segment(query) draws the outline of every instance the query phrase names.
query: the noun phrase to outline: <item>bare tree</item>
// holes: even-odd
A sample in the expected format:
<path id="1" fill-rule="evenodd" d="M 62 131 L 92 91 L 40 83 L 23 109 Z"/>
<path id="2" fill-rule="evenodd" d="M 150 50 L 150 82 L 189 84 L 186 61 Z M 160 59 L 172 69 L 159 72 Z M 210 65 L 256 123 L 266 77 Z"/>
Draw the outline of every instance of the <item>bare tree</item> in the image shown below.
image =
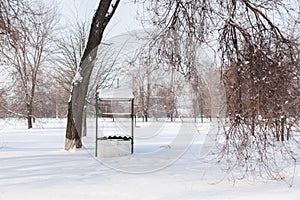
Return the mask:
<path id="1" fill-rule="evenodd" d="M 0 89 L 0 118 L 4 118 L 6 115 L 6 109 L 7 105 L 6 96 L 6 91 L 1 88 Z"/>
<path id="2" fill-rule="evenodd" d="M 28 14 L 33 14 L 33 11 L 30 6 L 30 1 L 26 0 L 23 1 L 19 0 L 9 1 L 11 0 L 4 0 L 0 2 L 0 34 L 1 42 L 14 40 L 16 36 L 15 26 L 21 24 L 24 19 L 25 18 L 29 19 L 30 18 Z"/>
<path id="3" fill-rule="evenodd" d="M 195 120 L 198 118 L 196 117 L 200 115 L 202 124 L 204 116 L 211 118 L 211 104 L 210 95 L 208 89 L 207 82 L 206 84 L 202 77 L 201 78 L 201 73 L 197 72 L 194 72 L 196 73 L 192 76 L 190 81 L 187 81 L 190 83 L 192 90 L 193 95 L 194 93 L 193 104 L 193 108 Z"/>
<path id="4" fill-rule="evenodd" d="M 167 66 L 159 66 L 159 64 L 151 61 L 153 60 L 151 49 L 146 48 L 142 48 L 141 51 L 138 51 L 132 60 L 128 61 L 131 69 L 130 76 L 133 77 L 133 86 L 135 94 L 136 112 L 138 115 L 142 115 L 143 119 L 147 122 L 149 117 L 153 117 L 150 115 L 155 115 L 160 116 L 162 112 L 166 114 L 172 122 L 178 115 L 177 108 L 177 97 L 176 93 L 180 93 L 182 86 L 182 79 L 174 69 Z"/>
<path id="5" fill-rule="evenodd" d="M 88 21 L 78 21 L 76 18 L 76 21 L 66 33 L 61 34 L 65 36 L 56 40 L 58 51 L 52 57 L 52 63 L 56 66 L 52 72 L 52 76 L 56 82 L 56 86 L 54 94 L 55 98 L 56 108 L 56 116 L 66 116 L 63 114 L 67 112 L 60 113 L 64 110 L 67 110 L 68 101 L 70 93 L 70 89 L 72 84 L 73 79 L 79 67 L 81 57 L 82 57 L 87 40 L 88 28 Z"/>
<path id="6" fill-rule="evenodd" d="M 255 174 L 258 167 L 253 167 L 253 159 L 264 166 L 258 168 L 275 178 L 281 180 L 283 176 L 282 164 L 291 158 L 291 163 L 296 162 L 296 155 L 286 150 L 287 144 L 291 150 L 294 146 L 283 142 L 291 139 L 291 129 L 299 119 L 296 113 L 299 100 L 299 58 L 297 62 L 295 47 L 299 46 L 289 36 L 284 34 L 259 8 L 249 2 L 244 1 L 243 7 L 237 2 L 232 4 L 227 14 L 232 17 L 224 24 L 220 38 L 220 42 L 232 44 L 221 48 L 223 63 L 224 80 L 227 98 L 228 119 L 226 122 L 224 130 L 226 142 L 222 149 L 220 158 L 225 160 L 229 157 L 237 160 L 236 165 L 232 161 L 226 162 L 228 169 L 239 167 L 244 169 L 245 174 L 250 173 Z M 280 155 L 269 154 L 280 150 Z M 273 3 L 265 6 L 275 6 Z M 268 163 L 275 163 L 273 166 Z M 253 151 L 258 153 L 253 154 Z"/>
<path id="7" fill-rule="evenodd" d="M 22 13 L 18 15 L 18 19 L 13 26 L 9 26 L 7 29 L 12 32 L 7 34 L 4 40 L 5 44 L 2 46 L 1 53 L 5 60 L 5 64 L 10 67 L 10 75 L 15 78 L 16 86 L 20 92 L 20 100 L 25 106 L 24 112 L 20 113 L 22 115 L 27 118 L 27 122 L 28 128 L 32 128 L 32 120 L 34 117 L 34 112 L 33 110 L 35 102 L 35 94 L 39 78 L 42 74 L 41 68 L 45 63 L 50 50 L 51 36 L 53 33 L 55 23 L 56 15 L 53 8 L 46 7 L 42 4 L 36 4 L 36 6 L 31 9 L 35 9 L 34 12 Z"/>
<path id="8" fill-rule="evenodd" d="M 135 90 L 136 100 L 137 98 L 136 104 L 137 102 L 136 108 L 136 112 L 141 114 L 143 118 L 143 121 L 148 122 L 149 115 L 149 111 L 151 106 L 151 102 L 150 101 L 152 94 L 152 86 L 154 83 L 153 78 L 154 80 L 153 74 L 154 70 L 152 66 L 151 65 L 150 67 L 149 60 L 141 59 L 141 58 L 135 61 L 139 63 L 134 63 L 134 61 L 130 62 L 131 66 L 135 66 L 135 64 L 136 64 L 143 67 L 137 67 L 136 71 L 131 72 L 131 76 L 135 78 L 133 78 L 133 83 Z"/>
<path id="9" fill-rule="evenodd" d="M 72 84 L 73 78 L 74 78 L 79 66 L 81 57 L 82 57 L 87 40 L 88 28 L 88 22 L 83 21 L 81 22 L 76 22 L 68 32 L 66 36 L 58 40 L 58 54 L 56 54 L 57 58 L 54 59 L 55 64 L 57 64 L 54 74 L 55 79 L 58 83 L 59 87 L 60 87 L 67 92 L 69 92 Z"/>
<path id="10" fill-rule="evenodd" d="M 238 167 L 243 169 L 245 175 L 262 171 L 276 179 L 281 179 L 282 163 L 295 163 L 296 156 L 290 151 L 293 146 L 284 141 L 293 139 L 294 143 L 298 146 L 297 138 L 293 137 L 295 126 L 298 122 L 299 98 L 299 41 L 296 36 L 286 29 L 290 25 L 299 24 L 299 5 L 297 1 L 258 1 L 240 0 L 224 1 L 218 0 L 210 1 L 202 0 L 198 1 L 180 0 L 176 1 L 168 0 L 164 1 L 150 0 L 146 5 L 152 15 L 151 22 L 158 28 L 153 35 L 152 50 L 158 56 L 152 61 L 163 62 L 168 64 L 191 80 L 196 73 L 196 44 L 200 45 L 205 43 L 209 43 L 211 39 L 219 43 L 219 53 L 223 80 L 225 85 L 228 111 L 223 133 L 219 136 L 221 140 L 218 161 L 226 165 L 225 169 L 230 172 Z M 275 20 L 280 17 L 281 23 Z M 278 156 L 272 152 L 280 152 Z M 279 155 L 282 159 L 277 159 Z"/>

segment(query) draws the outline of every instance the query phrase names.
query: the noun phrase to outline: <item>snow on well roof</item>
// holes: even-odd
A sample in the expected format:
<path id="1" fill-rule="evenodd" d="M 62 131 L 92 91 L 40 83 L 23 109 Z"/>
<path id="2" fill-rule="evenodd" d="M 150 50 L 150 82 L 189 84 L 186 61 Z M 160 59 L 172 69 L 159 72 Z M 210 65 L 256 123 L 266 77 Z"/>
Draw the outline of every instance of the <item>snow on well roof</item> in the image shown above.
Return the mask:
<path id="1" fill-rule="evenodd" d="M 115 89 L 100 89 L 98 90 L 99 94 L 99 99 L 104 100 L 130 100 L 134 98 L 133 91 L 131 88 L 119 88 Z"/>

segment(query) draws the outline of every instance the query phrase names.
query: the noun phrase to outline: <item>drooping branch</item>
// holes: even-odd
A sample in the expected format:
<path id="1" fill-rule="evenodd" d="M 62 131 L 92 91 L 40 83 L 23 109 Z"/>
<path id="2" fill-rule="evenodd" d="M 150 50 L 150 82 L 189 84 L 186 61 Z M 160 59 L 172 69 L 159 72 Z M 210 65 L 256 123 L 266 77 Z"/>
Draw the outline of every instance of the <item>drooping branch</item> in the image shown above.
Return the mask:
<path id="1" fill-rule="evenodd" d="M 299 8 L 287 9 L 292 5 L 297 5 L 297 1 L 291 1 L 289 6 L 286 1 L 270 1 L 230 0 L 226 1 L 220 0 L 209 1 L 205 0 L 198 1 L 168 0 L 164 1 L 150 0 L 147 8 L 152 14 L 152 22 L 159 29 L 153 35 L 153 41 L 151 42 L 152 60 L 160 64 L 163 63 L 176 69 L 185 75 L 194 74 L 196 66 L 197 54 L 202 52 L 196 52 L 199 46 L 212 41 L 218 44 L 218 54 L 220 61 L 221 68 L 222 76 L 226 91 L 227 114 L 223 131 L 220 135 L 220 145 L 218 151 L 218 162 L 223 163 L 228 173 L 235 169 L 242 169 L 245 175 L 260 173 L 278 179 L 283 177 L 282 169 L 288 166 L 280 163 L 295 163 L 295 155 L 286 149 L 300 146 L 296 137 L 292 138 L 291 130 L 295 128 L 299 122 L 299 91 L 299 40 L 290 33 L 285 23 L 278 23 L 275 18 L 283 16 L 290 20 L 287 24 L 297 23 L 294 18 L 299 19 Z M 290 145 L 286 140 L 296 145 Z M 275 155 L 272 152 L 282 152 Z"/>

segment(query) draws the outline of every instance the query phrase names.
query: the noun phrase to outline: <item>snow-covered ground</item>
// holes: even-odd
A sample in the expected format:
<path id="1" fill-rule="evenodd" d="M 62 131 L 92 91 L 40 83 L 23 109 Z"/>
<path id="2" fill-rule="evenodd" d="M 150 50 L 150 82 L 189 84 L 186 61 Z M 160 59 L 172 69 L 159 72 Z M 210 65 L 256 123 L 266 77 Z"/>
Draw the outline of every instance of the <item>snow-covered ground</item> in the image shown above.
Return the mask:
<path id="1" fill-rule="evenodd" d="M 274 181 L 256 182 L 249 182 L 245 180 L 238 181 L 234 183 L 223 179 L 224 175 L 214 164 L 204 161 L 199 153 L 203 144 L 211 123 L 198 123 L 196 127 L 192 122 L 181 123 L 181 121 L 174 122 L 139 124 L 136 128 L 135 153 L 131 156 L 108 158 L 94 158 L 95 138 L 93 129 L 89 129 L 88 136 L 83 139 L 84 148 L 68 152 L 63 150 L 66 120 L 51 119 L 38 121 L 35 128 L 31 130 L 26 130 L 26 126 L 23 121 L 12 120 L 0 121 L 0 199 L 6 200 L 13 199 L 28 199 L 32 200 L 51 199 L 70 199 L 74 200 L 81 199 L 175 199 L 285 199 L 299 199 L 300 193 L 300 169 L 296 169 L 293 187 L 288 187 L 287 183 Z M 99 125 L 107 129 L 113 122 L 107 122 Z"/>

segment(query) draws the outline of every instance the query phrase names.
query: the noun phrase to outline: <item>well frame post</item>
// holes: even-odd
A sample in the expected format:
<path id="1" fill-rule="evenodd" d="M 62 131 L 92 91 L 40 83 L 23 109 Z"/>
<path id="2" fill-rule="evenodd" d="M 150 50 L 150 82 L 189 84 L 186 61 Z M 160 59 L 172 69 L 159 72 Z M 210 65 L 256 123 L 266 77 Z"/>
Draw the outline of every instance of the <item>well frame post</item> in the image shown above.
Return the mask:
<path id="1" fill-rule="evenodd" d="M 96 134 L 95 138 L 96 136 L 95 141 L 95 157 L 99 156 L 97 155 L 98 151 L 98 123 L 99 109 L 98 111 L 99 107 L 99 103 L 98 101 L 99 93 L 97 90 L 95 97 L 96 95 L 96 105 L 95 103 L 96 109 Z"/>

